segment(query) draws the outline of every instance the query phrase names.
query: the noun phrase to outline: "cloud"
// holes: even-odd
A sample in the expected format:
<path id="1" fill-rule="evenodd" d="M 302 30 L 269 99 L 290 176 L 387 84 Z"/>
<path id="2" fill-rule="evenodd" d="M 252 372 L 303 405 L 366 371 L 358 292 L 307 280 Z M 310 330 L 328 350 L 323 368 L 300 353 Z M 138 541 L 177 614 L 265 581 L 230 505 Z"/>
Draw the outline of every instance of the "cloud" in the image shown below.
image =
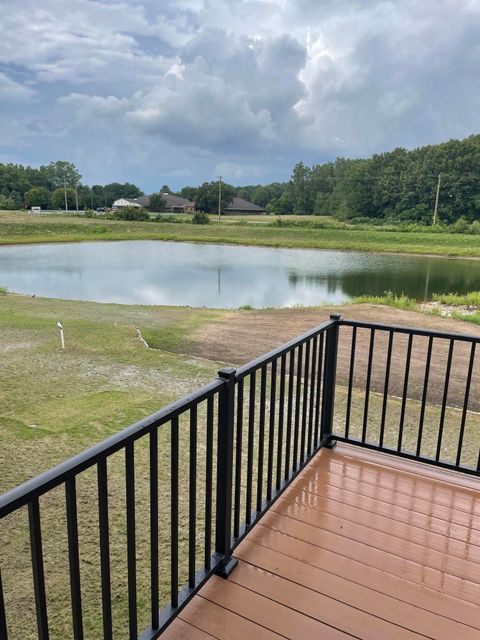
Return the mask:
<path id="1" fill-rule="evenodd" d="M 480 63 L 480 2 L 476 0 L 324 0 L 126 0 L 120 1 L 64 0 L 4 0 L 0 34 L 1 134 L 11 112 L 17 125 L 5 137 L 11 146 L 4 151 L 13 154 L 15 130 L 23 145 L 17 161 L 29 161 L 24 149 L 30 141 L 31 157 L 37 160 L 42 136 L 50 141 L 41 160 L 48 163 L 53 153 L 87 164 L 82 173 L 120 173 L 148 188 L 160 172 L 182 182 L 182 176 L 191 176 L 191 183 L 210 178 L 221 167 L 237 181 L 285 179 L 296 161 L 320 162 L 340 154 L 363 156 L 399 145 L 410 147 L 477 132 L 480 124 L 480 95 L 476 88 Z M 22 109 L 14 112 L 13 101 L 22 104 Z M 99 159 L 91 156 L 91 139 Z"/>
<path id="2" fill-rule="evenodd" d="M 27 100 L 33 98 L 35 94 L 35 90 L 27 85 L 19 83 L 4 73 L 0 72 L 0 94 L 2 101 L 14 102 Z"/>

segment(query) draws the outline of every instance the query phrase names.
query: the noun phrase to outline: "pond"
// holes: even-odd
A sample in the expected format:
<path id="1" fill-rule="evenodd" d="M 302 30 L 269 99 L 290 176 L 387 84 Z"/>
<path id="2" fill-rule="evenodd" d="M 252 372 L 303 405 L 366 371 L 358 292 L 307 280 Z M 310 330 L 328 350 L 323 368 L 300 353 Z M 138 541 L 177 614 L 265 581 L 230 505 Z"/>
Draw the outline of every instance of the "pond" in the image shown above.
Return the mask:
<path id="1" fill-rule="evenodd" d="M 460 259 L 448 260 L 439 258 L 348 252 L 148 241 L 30 245 L 0 247 L 0 285 L 16 292 L 49 297 L 107 302 L 158 305 L 180 305 L 235 308 L 244 305 L 256 307 L 277 307 L 345 302 L 358 295 L 383 295 L 386 290 L 421 300 L 429 299 L 432 293 L 456 292 L 461 293 L 480 289 L 480 261 Z"/>

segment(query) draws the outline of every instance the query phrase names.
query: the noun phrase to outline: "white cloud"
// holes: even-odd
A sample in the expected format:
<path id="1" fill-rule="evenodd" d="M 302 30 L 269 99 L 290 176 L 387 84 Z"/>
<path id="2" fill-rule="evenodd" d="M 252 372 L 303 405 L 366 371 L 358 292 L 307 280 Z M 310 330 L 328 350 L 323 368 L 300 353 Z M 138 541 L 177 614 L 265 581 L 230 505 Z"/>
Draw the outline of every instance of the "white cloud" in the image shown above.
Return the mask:
<path id="1" fill-rule="evenodd" d="M 7 126 L 9 109 L 5 98 L 22 102 L 22 111 L 13 113 L 16 125 L 4 138 L 12 141 L 12 131 L 20 131 L 23 145 L 30 134 L 32 147 L 44 136 L 57 136 L 57 147 L 45 145 L 45 162 L 51 160 L 50 153 L 62 154 L 62 143 L 72 158 L 92 162 L 87 145 L 93 137 L 102 156 L 118 160 L 118 146 L 130 149 L 120 160 L 122 174 L 132 171 L 131 180 L 152 174 L 151 163 L 172 176 L 191 175 L 194 182 L 211 176 L 220 166 L 235 179 L 254 181 L 263 165 L 270 179 L 283 178 L 297 160 L 320 161 L 342 154 L 365 155 L 399 145 L 412 146 L 479 131 L 480 97 L 477 88 L 480 63 L 480 0 L 314 0 L 128 0 L 103 2 L 92 0 L 3 0 L 0 27 L 0 91 L 2 96 L 0 130 Z"/>

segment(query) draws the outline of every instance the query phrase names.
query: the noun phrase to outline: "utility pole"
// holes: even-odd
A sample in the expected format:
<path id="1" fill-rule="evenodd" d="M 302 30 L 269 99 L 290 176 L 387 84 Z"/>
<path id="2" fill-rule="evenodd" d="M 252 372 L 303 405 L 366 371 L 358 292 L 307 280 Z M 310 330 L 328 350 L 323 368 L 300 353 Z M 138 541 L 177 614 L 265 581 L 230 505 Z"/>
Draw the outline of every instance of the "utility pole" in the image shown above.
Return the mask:
<path id="1" fill-rule="evenodd" d="M 218 205 L 218 221 L 220 224 L 221 208 L 221 195 L 222 181 L 222 177 L 220 176 L 218 177 L 219 181 L 219 186 Z"/>
<path id="2" fill-rule="evenodd" d="M 440 192 L 441 184 L 441 174 L 439 174 L 438 177 L 437 189 L 436 193 L 435 206 L 434 210 L 432 226 L 435 226 L 437 222 L 437 217 L 439 201 Z"/>
<path id="3" fill-rule="evenodd" d="M 65 207 L 65 211 L 68 211 L 67 194 L 66 180 L 65 182 L 64 180 L 64 191 Z"/>

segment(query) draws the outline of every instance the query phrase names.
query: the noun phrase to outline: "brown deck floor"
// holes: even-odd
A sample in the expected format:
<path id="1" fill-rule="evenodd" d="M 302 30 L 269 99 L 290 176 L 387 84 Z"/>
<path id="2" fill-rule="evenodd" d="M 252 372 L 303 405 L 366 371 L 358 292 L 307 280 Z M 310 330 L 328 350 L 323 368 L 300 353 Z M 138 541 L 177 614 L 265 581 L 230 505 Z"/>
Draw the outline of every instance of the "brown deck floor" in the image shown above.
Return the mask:
<path id="1" fill-rule="evenodd" d="M 480 480 L 455 473 L 350 446 L 337 446 L 333 451 L 322 450 L 235 550 L 239 563 L 227 581 L 214 575 L 161 637 L 170 640 L 206 640 L 335 639 L 353 638 L 387 640 L 426 638 L 442 640 L 480 640 Z"/>

